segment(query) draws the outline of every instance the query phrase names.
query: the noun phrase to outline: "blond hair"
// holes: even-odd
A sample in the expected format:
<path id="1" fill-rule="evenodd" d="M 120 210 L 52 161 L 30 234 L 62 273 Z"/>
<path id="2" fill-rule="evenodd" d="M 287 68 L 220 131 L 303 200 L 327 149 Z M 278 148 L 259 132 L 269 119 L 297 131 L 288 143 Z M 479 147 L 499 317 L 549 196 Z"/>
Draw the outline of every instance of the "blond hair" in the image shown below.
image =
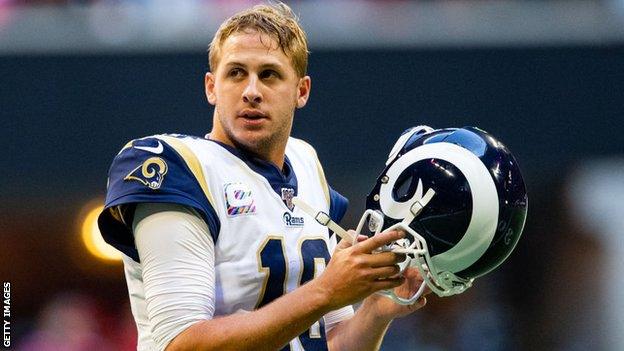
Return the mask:
<path id="1" fill-rule="evenodd" d="M 289 57 L 298 76 L 302 77 L 306 75 L 308 58 L 308 50 L 306 34 L 298 23 L 298 18 L 288 6 L 281 2 L 257 5 L 236 14 L 224 21 L 217 31 L 209 47 L 209 64 L 211 72 L 216 70 L 221 56 L 221 48 L 226 39 L 233 34 L 249 30 L 268 35 L 276 41 L 280 49 Z"/>

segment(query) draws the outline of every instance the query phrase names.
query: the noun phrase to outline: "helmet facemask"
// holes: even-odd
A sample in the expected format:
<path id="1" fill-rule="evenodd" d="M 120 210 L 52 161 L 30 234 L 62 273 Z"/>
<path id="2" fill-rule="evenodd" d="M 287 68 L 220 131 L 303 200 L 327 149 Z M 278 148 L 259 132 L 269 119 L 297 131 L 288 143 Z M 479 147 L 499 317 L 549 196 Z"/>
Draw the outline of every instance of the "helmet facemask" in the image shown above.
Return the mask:
<path id="1" fill-rule="evenodd" d="M 410 305 L 415 303 L 424 292 L 426 285 L 439 296 L 449 296 L 461 293 L 471 286 L 473 279 L 463 279 L 448 271 L 440 272 L 435 268 L 430 256 L 426 240 L 409 225 L 421 212 L 434 196 L 436 192 L 431 188 L 422 197 L 422 182 L 420 182 L 416 191 L 416 200 L 411 203 L 407 212 L 401 221 L 387 228 L 385 231 L 400 230 L 406 233 L 406 237 L 383 247 L 379 251 L 388 251 L 406 255 L 406 259 L 398 265 L 402 274 L 409 266 L 418 269 L 423 281 L 418 291 L 408 298 L 397 296 L 393 290 L 384 290 L 379 293 L 402 305 Z M 384 215 L 378 210 L 365 210 L 356 230 L 360 234 L 368 222 L 369 230 L 375 234 L 379 234 L 382 230 L 384 222 Z"/>

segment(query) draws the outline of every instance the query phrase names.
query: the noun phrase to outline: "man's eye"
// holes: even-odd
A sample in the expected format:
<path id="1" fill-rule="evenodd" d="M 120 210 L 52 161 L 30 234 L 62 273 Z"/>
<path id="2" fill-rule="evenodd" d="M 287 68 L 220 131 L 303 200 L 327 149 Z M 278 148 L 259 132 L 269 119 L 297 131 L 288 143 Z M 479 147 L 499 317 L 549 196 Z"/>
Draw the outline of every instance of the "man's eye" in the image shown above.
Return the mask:
<path id="1" fill-rule="evenodd" d="M 243 70 L 239 68 L 234 68 L 228 72 L 228 76 L 231 77 L 239 77 L 243 75 Z"/>
<path id="2" fill-rule="evenodd" d="M 262 79 L 271 79 L 278 78 L 280 77 L 279 73 L 273 70 L 266 70 L 261 72 L 260 77 Z"/>

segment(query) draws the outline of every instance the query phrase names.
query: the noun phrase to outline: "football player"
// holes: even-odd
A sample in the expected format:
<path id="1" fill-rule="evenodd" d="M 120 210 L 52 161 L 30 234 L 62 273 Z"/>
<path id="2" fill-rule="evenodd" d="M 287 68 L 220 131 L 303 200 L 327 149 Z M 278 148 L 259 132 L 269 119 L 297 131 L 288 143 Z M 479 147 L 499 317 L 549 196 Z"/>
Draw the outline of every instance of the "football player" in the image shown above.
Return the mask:
<path id="1" fill-rule="evenodd" d="M 424 295 L 412 304 L 400 305 L 374 292 L 392 289 L 397 296 L 410 297 L 420 288 L 422 280 L 417 270 L 409 268 L 400 276 L 397 264 L 404 259 L 403 254 L 375 251 L 405 236 L 403 231 L 389 231 L 357 241 L 343 240 L 338 245 L 336 235 L 293 204 L 293 197 L 302 198 L 309 206 L 322 211 L 337 223 L 346 212 L 347 200 L 328 185 L 314 149 L 304 141 L 290 137 L 295 109 L 304 107 L 310 94 L 311 80 L 306 74 L 308 51 L 306 37 L 291 10 L 283 3 L 259 5 L 234 15 L 221 25 L 210 46 L 210 72 L 205 75 L 205 89 L 208 102 L 214 106 L 212 131 L 203 138 L 171 134 L 157 135 L 130 141 L 116 156 L 110 170 L 105 208 L 99 218 L 100 229 L 106 241 L 122 252 L 132 311 L 138 327 L 138 350 L 368 350 L 377 349 L 390 323 L 395 318 L 412 312 L 425 305 Z M 350 305 L 363 300 L 356 313 Z"/>

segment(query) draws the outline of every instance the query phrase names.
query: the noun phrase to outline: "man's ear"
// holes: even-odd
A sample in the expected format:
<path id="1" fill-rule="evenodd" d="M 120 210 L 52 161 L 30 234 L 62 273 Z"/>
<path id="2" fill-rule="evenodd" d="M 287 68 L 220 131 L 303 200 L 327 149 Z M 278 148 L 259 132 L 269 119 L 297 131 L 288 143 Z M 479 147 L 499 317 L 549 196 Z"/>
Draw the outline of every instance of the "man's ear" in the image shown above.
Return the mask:
<path id="1" fill-rule="evenodd" d="M 310 94 L 311 84 L 311 79 L 309 76 L 305 76 L 300 79 L 298 84 L 297 99 L 297 108 L 301 108 L 305 106 L 308 100 Z"/>
<path id="2" fill-rule="evenodd" d="M 215 83 L 215 77 L 213 73 L 211 72 L 207 72 L 205 76 L 205 93 L 208 101 L 211 105 L 215 105 L 216 104 Z"/>

